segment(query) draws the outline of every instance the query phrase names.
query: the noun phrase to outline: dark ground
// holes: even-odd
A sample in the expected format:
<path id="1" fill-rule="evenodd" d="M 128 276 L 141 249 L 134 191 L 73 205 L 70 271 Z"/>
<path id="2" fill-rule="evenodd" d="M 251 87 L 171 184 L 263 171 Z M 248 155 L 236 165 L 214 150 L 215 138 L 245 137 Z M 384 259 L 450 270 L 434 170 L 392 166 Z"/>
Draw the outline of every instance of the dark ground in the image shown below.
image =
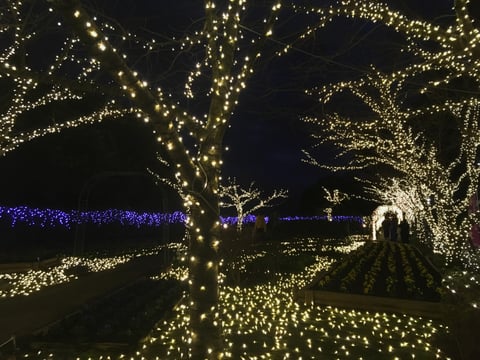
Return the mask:
<path id="1" fill-rule="evenodd" d="M 48 287 L 28 296 L 20 296 L 0 300 L 0 317 L 1 321 L 0 332 L 0 345 L 13 336 L 19 338 L 41 329 L 58 320 L 74 312 L 84 304 L 91 302 L 139 279 L 152 274 L 158 274 L 164 267 L 164 254 L 131 259 L 128 263 L 122 264 L 113 269 L 95 273 L 88 274 L 70 282 Z"/>

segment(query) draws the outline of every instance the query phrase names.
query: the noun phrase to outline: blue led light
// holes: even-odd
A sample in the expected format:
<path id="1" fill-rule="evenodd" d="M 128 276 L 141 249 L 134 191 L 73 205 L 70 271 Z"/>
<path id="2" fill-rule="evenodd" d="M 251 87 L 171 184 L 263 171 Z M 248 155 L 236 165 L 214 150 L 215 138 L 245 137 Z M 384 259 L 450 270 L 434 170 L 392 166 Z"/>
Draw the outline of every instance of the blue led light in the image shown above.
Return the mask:
<path id="1" fill-rule="evenodd" d="M 48 227 L 63 227 L 70 228 L 75 225 L 80 224 L 93 224 L 99 226 L 110 224 L 118 224 L 122 226 L 149 227 L 156 227 L 167 224 L 185 223 L 187 216 L 183 212 L 177 211 L 171 213 L 139 212 L 127 210 L 112 209 L 95 211 L 87 211 L 83 212 L 74 210 L 65 212 L 61 210 L 30 208 L 25 206 L 11 207 L 4 207 L 0 206 L 0 220 L 4 220 L 12 226 L 23 225 L 39 227 L 43 228 Z M 328 221 L 327 216 L 311 216 L 307 217 L 295 216 L 287 216 L 279 218 L 280 221 Z M 362 223 L 363 219 L 359 216 L 332 216 L 331 221 L 341 222 L 345 221 Z M 221 217 L 221 223 L 229 225 L 235 225 L 237 221 L 237 217 Z M 255 223 L 255 215 L 249 215 L 244 218 L 244 224 Z M 267 224 L 269 219 L 266 217 Z"/>

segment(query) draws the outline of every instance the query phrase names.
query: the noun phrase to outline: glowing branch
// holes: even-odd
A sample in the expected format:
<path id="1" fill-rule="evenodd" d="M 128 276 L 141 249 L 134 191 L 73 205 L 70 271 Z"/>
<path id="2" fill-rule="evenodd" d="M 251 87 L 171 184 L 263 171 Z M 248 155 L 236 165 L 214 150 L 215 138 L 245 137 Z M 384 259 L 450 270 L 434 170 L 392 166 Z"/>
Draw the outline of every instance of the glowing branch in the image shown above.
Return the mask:
<path id="1" fill-rule="evenodd" d="M 469 0 L 454 0 L 454 9 L 455 23 L 448 26 L 442 26 L 406 16 L 400 12 L 392 9 L 387 5 L 379 1 L 355 0 L 341 0 L 327 8 L 317 7 L 296 7 L 298 12 L 317 15 L 318 19 L 315 26 L 310 27 L 302 37 L 310 36 L 324 27 L 334 18 L 338 17 L 367 20 L 373 23 L 380 23 L 392 29 L 405 37 L 405 43 L 404 50 L 412 56 L 411 64 L 402 69 L 393 71 L 391 75 L 400 81 L 422 74 L 433 72 L 437 74 L 436 79 L 428 81 L 428 85 L 423 88 L 422 93 L 428 89 L 437 87 L 441 84 L 449 84 L 452 80 L 462 77 L 468 77 L 472 79 L 478 84 L 480 80 L 480 31 L 473 21 L 468 11 Z"/>
<path id="2" fill-rule="evenodd" d="M 259 210 L 274 206 L 274 202 L 279 199 L 283 199 L 288 197 L 288 191 L 282 189 L 280 190 L 275 190 L 270 196 L 264 197 L 261 191 L 257 188 L 255 186 L 254 182 L 250 183 L 248 189 L 243 188 L 237 183 L 235 178 L 229 178 L 226 185 L 222 185 L 219 191 L 219 195 L 222 200 L 220 206 L 224 208 L 235 208 L 237 215 L 237 232 L 241 232 L 244 219 L 249 215 Z"/>

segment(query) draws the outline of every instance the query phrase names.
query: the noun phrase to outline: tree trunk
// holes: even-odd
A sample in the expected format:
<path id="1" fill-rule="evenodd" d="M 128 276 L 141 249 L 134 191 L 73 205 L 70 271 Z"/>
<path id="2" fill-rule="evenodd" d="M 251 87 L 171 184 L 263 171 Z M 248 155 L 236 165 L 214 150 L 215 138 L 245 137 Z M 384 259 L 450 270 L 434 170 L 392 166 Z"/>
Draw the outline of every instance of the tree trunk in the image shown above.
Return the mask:
<path id="1" fill-rule="evenodd" d="M 192 207 L 188 225 L 190 254 L 189 267 L 190 308 L 191 344 L 191 351 L 190 358 L 195 359 L 219 359 L 222 352 L 222 342 L 220 334 L 220 322 L 218 318 L 218 299 L 219 295 L 218 280 L 219 263 L 218 254 L 220 227 L 218 207 L 218 198 L 216 202 L 212 195 L 208 201 L 204 197 L 196 199 L 200 205 Z M 212 209 L 212 204 L 216 204 L 216 209 Z"/>
<path id="2" fill-rule="evenodd" d="M 244 221 L 243 213 L 237 211 L 237 221 L 236 228 L 238 237 L 241 233 L 243 228 L 243 219 Z"/>

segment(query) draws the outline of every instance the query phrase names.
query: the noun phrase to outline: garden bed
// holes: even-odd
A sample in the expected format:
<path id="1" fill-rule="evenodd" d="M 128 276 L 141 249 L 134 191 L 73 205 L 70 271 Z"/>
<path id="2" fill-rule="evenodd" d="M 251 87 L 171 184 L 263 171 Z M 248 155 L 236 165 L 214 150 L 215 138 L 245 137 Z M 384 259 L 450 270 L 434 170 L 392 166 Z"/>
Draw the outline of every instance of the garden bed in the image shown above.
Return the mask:
<path id="1" fill-rule="evenodd" d="M 96 356 L 116 354 L 124 354 L 135 349 L 139 341 L 147 335 L 157 321 L 164 317 L 180 299 L 184 290 L 182 285 L 176 280 L 154 280 L 144 279 L 118 291 L 110 296 L 90 305 L 85 305 L 82 310 L 60 321 L 39 333 L 21 341 L 30 348 L 46 350 L 61 354 L 81 354 L 85 356 Z"/>
<path id="2" fill-rule="evenodd" d="M 380 241 L 367 243 L 340 262 L 336 263 L 326 272 L 319 275 L 311 284 L 298 292 L 295 297 L 300 301 L 344 307 L 360 308 L 368 310 L 401 312 L 432 317 L 441 316 L 442 310 L 440 299 L 441 276 L 416 248 L 410 245 L 396 242 Z"/>

